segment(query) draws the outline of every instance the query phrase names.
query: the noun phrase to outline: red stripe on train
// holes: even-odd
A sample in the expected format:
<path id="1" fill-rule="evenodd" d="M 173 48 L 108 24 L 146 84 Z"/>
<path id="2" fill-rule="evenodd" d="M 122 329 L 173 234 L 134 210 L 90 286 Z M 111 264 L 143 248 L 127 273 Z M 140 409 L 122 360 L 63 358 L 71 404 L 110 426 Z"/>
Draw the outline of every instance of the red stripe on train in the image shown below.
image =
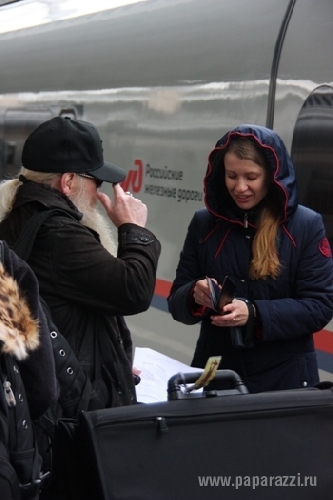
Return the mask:
<path id="1" fill-rule="evenodd" d="M 167 298 L 169 294 L 171 287 L 172 283 L 168 281 L 164 280 L 157 279 L 156 282 L 155 290 L 155 294 L 160 296 L 164 298 Z"/>

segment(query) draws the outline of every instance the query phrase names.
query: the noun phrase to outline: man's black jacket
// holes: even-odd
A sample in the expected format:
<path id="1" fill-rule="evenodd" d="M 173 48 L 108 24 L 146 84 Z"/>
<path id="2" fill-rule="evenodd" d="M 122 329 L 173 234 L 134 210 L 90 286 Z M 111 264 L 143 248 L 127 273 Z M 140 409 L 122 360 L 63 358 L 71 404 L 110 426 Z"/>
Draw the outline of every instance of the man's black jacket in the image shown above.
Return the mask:
<path id="1" fill-rule="evenodd" d="M 40 211 L 59 208 L 67 214 L 51 216 L 41 227 L 38 233 L 28 262 L 39 280 L 41 295 L 49 305 L 53 319 L 60 331 L 67 339 L 96 389 L 99 407 L 120 405 L 134 403 L 136 399 L 131 367 L 131 338 L 122 316 L 137 314 L 148 309 L 154 292 L 157 264 L 160 253 L 160 244 L 149 230 L 134 224 L 123 224 L 118 229 L 118 253 L 117 258 L 113 256 L 101 245 L 98 235 L 80 223 L 82 216 L 66 196 L 62 195 L 59 191 L 31 181 L 26 181 L 19 187 L 12 211 L 0 224 L 0 238 L 13 246 L 29 217 Z"/>

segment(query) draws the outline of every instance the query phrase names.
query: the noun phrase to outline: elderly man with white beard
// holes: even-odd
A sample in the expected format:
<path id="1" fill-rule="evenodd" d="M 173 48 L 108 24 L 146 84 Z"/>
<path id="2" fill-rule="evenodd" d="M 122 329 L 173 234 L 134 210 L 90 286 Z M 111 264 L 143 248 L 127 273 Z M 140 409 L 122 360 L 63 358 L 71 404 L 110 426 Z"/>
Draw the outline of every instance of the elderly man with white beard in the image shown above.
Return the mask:
<path id="1" fill-rule="evenodd" d="M 48 218 L 39 229 L 28 262 L 38 278 L 41 295 L 49 306 L 54 322 L 70 344 L 91 381 L 96 396 L 94 406 L 101 408 L 128 405 L 136 402 L 135 388 L 132 371 L 132 341 L 123 316 L 136 314 L 144 311 L 150 306 L 156 282 L 156 270 L 161 247 L 158 240 L 145 226 L 147 218 L 147 207 L 142 202 L 123 190 L 119 184 L 126 176 L 125 170 L 104 161 L 101 139 L 95 127 L 87 122 L 60 117 L 56 117 L 43 123 L 30 134 L 24 145 L 22 155 L 22 166 L 18 178 L 4 181 L 0 184 L 0 238 L 5 240 L 10 246 L 14 245 L 27 221 L 36 213 L 58 209 L 58 213 Z M 114 191 L 113 200 L 98 190 L 103 182 L 111 183 Z M 100 213 L 97 206 L 99 200 L 105 210 L 106 216 Z M 113 228 L 118 231 L 118 244 L 115 239 Z"/>

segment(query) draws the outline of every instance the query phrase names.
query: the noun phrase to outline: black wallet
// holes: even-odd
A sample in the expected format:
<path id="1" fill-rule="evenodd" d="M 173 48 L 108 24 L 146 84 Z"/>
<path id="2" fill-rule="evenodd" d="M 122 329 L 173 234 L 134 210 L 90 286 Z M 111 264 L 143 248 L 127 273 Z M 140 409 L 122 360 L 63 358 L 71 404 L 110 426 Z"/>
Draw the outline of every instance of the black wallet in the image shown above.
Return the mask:
<path id="1" fill-rule="evenodd" d="M 231 302 L 235 297 L 235 285 L 233 281 L 226 275 L 221 285 L 216 284 L 215 281 L 208 277 L 206 277 L 209 287 L 212 301 L 214 309 L 218 314 L 223 314 L 222 310 L 225 305 Z"/>

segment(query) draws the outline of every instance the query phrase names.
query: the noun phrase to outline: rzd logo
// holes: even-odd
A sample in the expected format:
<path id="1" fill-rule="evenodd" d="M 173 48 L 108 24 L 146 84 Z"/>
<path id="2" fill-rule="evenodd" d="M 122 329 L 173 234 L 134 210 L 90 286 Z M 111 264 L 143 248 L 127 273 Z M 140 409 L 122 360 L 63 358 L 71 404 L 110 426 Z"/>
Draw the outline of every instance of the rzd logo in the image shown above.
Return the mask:
<path id="1" fill-rule="evenodd" d="M 126 178 L 120 184 L 124 191 L 132 191 L 133 193 L 137 193 L 141 190 L 143 179 L 143 162 L 140 160 L 135 160 L 134 163 L 137 167 L 137 170 L 129 170 L 129 171 Z"/>

